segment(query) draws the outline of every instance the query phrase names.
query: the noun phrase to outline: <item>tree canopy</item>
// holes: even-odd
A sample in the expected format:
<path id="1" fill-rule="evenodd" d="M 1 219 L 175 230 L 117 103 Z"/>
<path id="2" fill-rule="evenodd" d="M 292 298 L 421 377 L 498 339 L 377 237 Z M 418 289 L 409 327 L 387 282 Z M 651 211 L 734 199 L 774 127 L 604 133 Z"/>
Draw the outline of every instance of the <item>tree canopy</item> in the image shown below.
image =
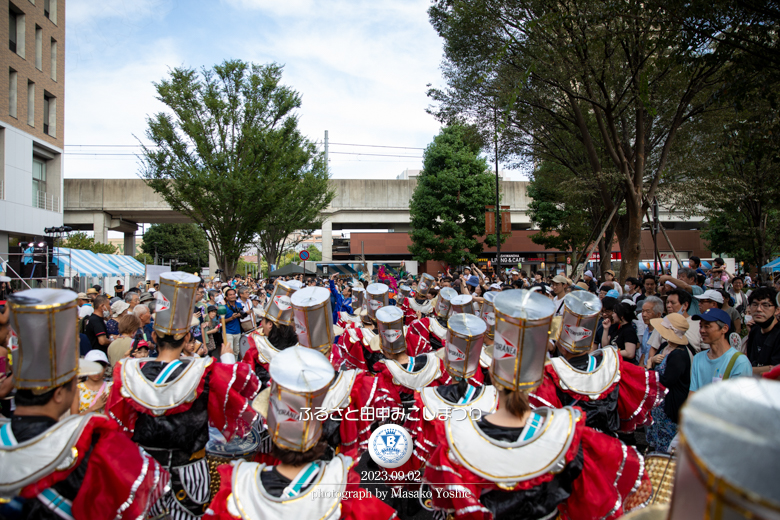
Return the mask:
<path id="1" fill-rule="evenodd" d="M 169 110 L 149 116 L 146 134 L 152 145 L 144 147 L 142 175 L 153 189 L 160 194 L 173 209 L 189 217 L 203 229 L 219 265 L 227 274 L 234 273 L 240 255 L 263 229 L 279 220 L 286 221 L 290 212 L 290 198 L 307 197 L 317 205 L 328 204 L 328 196 L 316 190 L 326 190 L 324 163 L 313 144 L 300 133 L 296 111 L 301 105 L 300 94 L 281 83 L 282 67 L 276 64 L 260 65 L 229 59 L 211 69 L 196 70 L 183 67 L 173 69 L 167 77 L 155 85 L 159 99 Z M 304 220 L 292 227 L 306 228 L 313 225 L 309 214 L 296 213 Z"/>
<path id="2" fill-rule="evenodd" d="M 117 252 L 117 247 L 109 243 L 108 244 L 96 243 L 94 237 L 89 237 L 85 232 L 71 232 L 68 236 L 61 244 L 58 240 L 58 246 L 74 249 L 89 250 L 95 253 L 100 253 L 113 254 Z"/>
<path id="3" fill-rule="evenodd" d="M 408 248 L 416 261 L 439 260 L 454 265 L 474 263 L 483 249 L 483 242 L 490 247 L 497 245 L 495 235 L 485 237 L 485 205 L 495 205 L 496 181 L 495 176 L 489 172 L 486 160 L 480 156 L 481 141 L 473 129 L 459 125 L 444 127 L 424 152 L 423 169 L 418 178 L 416 187 L 410 203 L 412 245 Z"/>
<path id="4" fill-rule="evenodd" d="M 153 224 L 144 234 L 140 249 L 152 258 L 156 257 L 158 262 L 177 261 L 176 270 L 183 270 L 187 272 L 199 272 L 200 268 L 208 265 L 208 244 L 206 235 L 200 227 L 193 223 L 185 224 L 165 223 L 161 224 Z"/>
<path id="5" fill-rule="evenodd" d="M 444 40 L 444 72 L 447 88 L 429 92 L 437 105 L 431 109 L 444 122 L 461 119 L 483 127 L 494 106 L 499 106 L 507 123 L 503 139 L 514 154 L 556 161 L 576 175 L 587 175 L 596 183 L 603 206 L 609 214 L 616 205 L 625 204 L 625 212 L 617 217 L 616 230 L 623 254 L 622 276 L 637 271 L 641 252 L 640 233 L 644 214 L 656 193 L 678 130 L 690 121 L 707 111 L 717 97 L 723 60 L 711 58 L 696 36 L 682 30 L 682 22 L 674 18 L 663 4 L 634 0 L 624 1 L 560 2 L 553 0 L 435 0 L 428 13 L 434 27 Z M 587 169 L 580 168 L 576 159 L 585 157 Z"/>

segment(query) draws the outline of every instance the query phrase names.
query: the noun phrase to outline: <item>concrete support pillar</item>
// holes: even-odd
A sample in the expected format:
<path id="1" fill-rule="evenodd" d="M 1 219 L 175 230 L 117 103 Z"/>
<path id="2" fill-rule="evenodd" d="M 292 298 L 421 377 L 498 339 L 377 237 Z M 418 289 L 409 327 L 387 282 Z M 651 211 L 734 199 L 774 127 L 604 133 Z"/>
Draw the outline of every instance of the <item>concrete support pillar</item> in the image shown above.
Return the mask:
<path id="1" fill-rule="evenodd" d="M 212 250 L 211 246 L 209 246 L 209 276 L 213 278 L 217 276 L 216 272 L 219 267 L 217 261 L 217 259 Z"/>
<path id="2" fill-rule="evenodd" d="M 124 232 L 124 254 L 130 256 L 136 256 L 135 245 L 135 232 Z"/>
<path id="3" fill-rule="evenodd" d="M 5 274 L 6 269 L 5 262 L 9 261 L 8 252 L 8 233 L 0 231 L 0 273 Z"/>
<path id="4" fill-rule="evenodd" d="M 95 243 L 108 244 L 108 238 L 107 234 L 110 223 L 110 217 L 105 213 L 101 211 L 93 213 L 93 224 Z"/>
<path id="5" fill-rule="evenodd" d="M 325 220 L 322 225 L 322 260 L 325 264 L 333 261 L 333 247 L 332 226 L 332 222 L 328 220 Z"/>

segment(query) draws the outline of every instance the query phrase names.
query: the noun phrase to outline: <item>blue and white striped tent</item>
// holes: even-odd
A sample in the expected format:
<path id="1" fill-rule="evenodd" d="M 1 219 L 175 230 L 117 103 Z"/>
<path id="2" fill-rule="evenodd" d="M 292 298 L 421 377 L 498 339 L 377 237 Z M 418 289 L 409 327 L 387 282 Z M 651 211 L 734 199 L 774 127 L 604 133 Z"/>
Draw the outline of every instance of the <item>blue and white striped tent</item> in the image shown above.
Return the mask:
<path id="1" fill-rule="evenodd" d="M 122 276 L 124 273 L 122 269 L 102 259 L 99 255 L 87 250 L 83 250 L 64 248 L 55 248 L 54 262 L 58 265 L 59 269 L 58 275 L 69 277 L 77 275 L 81 276 L 104 277 Z"/>
<path id="2" fill-rule="evenodd" d="M 134 276 L 145 276 L 145 266 L 134 258 L 126 255 L 110 254 L 101 253 L 97 255 L 102 259 L 122 270 L 123 274 Z"/>

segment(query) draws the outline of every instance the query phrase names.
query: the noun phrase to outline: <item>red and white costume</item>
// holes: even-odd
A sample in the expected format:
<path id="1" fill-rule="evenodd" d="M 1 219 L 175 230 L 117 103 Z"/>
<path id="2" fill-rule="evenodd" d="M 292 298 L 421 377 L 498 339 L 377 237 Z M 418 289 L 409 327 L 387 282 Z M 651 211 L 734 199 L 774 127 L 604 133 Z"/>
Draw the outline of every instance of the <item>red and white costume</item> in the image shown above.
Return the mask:
<path id="1" fill-rule="evenodd" d="M 499 441 L 483 432 L 472 419 L 461 420 L 451 419 L 440 425 L 443 443 L 431 454 L 422 481 L 434 489 L 432 496 L 434 508 L 452 513 L 456 519 L 492 520 L 496 511 L 510 509 L 530 520 L 559 517 L 565 520 L 581 520 L 616 519 L 623 515 L 623 503 L 627 497 L 649 483 L 644 471 L 644 461 L 637 451 L 615 439 L 584 426 L 584 418 L 578 409 L 569 407 L 561 409 L 539 408 L 535 412 L 544 421 L 527 440 Z M 518 439 L 523 439 L 528 423 Z"/>
<path id="2" fill-rule="evenodd" d="M 102 415 L 90 414 L 71 416 L 55 424 L 36 436 L 19 442 L 13 436 L 10 421 L 2 425 L 2 437 L 8 444 L 0 447 L 0 497 L 18 496 L 29 501 L 39 501 L 46 507 L 41 509 L 40 504 L 26 504 L 24 510 L 36 518 L 111 519 L 117 518 L 126 519 L 145 518 L 151 505 L 160 499 L 168 485 L 170 476 L 156 461 L 127 438 L 113 421 Z"/>
<path id="3" fill-rule="evenodd" d="M 576 401 L 589 414 L 593 414 L 592 420 L 596 420 L 596 415 L 604 413 L 607 408 L 615 407 L 608 402 L 615 398 L 619 420 L 619 425 L 616 431 L 631 433 L 638 427 L 652 424 L 651 410 L 661 403 L 667 391 L 661 384 L 657 372 L 648 370 L 624 361 L 617 350 L 611 345 L 590 354 L 597 362 L 595 368 L 578 369 L 562 357 L 553 358 L 545 365 L 543 382 L 539 388 L 529 395 L 529 400 L 533 406 L 549 406 L 558 408 Z"/>

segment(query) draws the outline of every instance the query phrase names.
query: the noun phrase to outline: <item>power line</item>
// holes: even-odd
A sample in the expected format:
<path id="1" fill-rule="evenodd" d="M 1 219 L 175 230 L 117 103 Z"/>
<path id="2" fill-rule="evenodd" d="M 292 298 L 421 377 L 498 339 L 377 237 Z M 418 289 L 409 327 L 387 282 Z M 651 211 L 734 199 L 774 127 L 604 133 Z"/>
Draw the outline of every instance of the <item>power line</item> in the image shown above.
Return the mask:
<path id="1" fill-rule="evenodd" d="M 77 147 L 98 147 L 121 148 L 125 148 L 129 147 L 136 148 L 144 146 L 151 147 L 157 147 L 157 145 L 151 144 L 134 144 L 136 145 L 122 144 L 67 144 L 64 146 Z M 358 144 L 351 143 L 328 143 L 331 145 L 361 147 L 380 148 L 400 149 L 419 150 L 425 150 L 425 148 L 415 147 L 396 146 L 384 145 Z M 320 144 L 320 141 L 315 141 L 315 144 Z"/>
<path id="2" fill-rule="evenodd" d="M 351 152 L 338 152 L 334 151 L 329 153 L 336 154 L 347 155 L 366 156 L 389 157 L 419 159 L 423 158 L 420 156 L 404 155 L 380 154 Z M 116 153 L 94 152 L 65 152 L 65 155 L 78 156 L 132 156 L 136 157 L 139 155 L 135 153 Z"/>

